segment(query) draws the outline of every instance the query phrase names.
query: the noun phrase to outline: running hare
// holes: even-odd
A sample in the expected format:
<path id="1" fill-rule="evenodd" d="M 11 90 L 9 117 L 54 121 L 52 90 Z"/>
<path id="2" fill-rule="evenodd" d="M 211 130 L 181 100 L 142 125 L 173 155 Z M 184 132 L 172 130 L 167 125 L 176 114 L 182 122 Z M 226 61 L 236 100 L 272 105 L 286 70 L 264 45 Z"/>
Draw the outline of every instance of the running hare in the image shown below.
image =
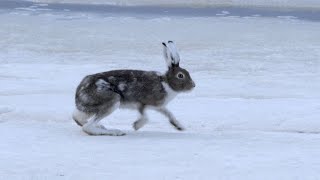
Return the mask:
<path id="1" fill-rule="evenodd" d="M 183 126 L 178 122 L 170 111 L 165 107 L 169 101 L 173 99 L 178 93 L 185 92 L 191 90 L 195 87 L 195 83 L 190 76 L 189 72 L 179 66 L 180 58 L 174 43 L 171 40 L 166 43 L 162 43 L 164 48 L 163 53 L 168 66 L 168 69 L 166 73 L 162 75 L 160 73 L 153 71 L 127 70 L 114 70 L 86 76 L 77 88 L 75 97 L 76 109 L 73 114 L 73 118 L 78 125 L 82 126 L 83 131 L 90 135 L 103 135 L 120 136 L 126 134 L 116 129 L 108 129 L 99 123 L 99 121 L 110 114 L 116 109 L 120 107 L 137 109 L 141 115 L 139 119 L 133 123 L 133 128 L 137 130 L 144 126 L 148 120 L 145 114 L 146 108 L 150 107 L 161 113 L 168 118 L 170 123 L 178 130 L 184 130 Z"/>

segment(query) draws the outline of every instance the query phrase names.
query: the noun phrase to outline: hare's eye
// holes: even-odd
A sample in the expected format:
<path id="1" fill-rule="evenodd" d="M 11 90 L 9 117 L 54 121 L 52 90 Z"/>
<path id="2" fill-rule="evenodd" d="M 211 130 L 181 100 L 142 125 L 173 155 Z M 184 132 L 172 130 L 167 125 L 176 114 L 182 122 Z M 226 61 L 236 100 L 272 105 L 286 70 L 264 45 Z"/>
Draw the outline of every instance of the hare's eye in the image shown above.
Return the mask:
<path id="1" fill-rule="evenodd" d="M 182 73 L 178 73 L 177 76 L 178 78 L 183 79 L 184 78 L 184 74 Z"/>

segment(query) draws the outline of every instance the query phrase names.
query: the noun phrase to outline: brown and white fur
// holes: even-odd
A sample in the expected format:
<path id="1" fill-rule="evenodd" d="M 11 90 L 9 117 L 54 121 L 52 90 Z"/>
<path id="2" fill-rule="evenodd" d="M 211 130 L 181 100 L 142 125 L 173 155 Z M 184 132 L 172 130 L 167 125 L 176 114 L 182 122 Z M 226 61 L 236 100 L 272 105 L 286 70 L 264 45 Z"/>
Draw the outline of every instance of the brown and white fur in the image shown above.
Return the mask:
<path id="1" fill-rule="evenodd" d="M 146 108 L 151 107 L 168 118 L 170 123 L 178 130 L 184 130 L 183 126 L 179 123 L 170 111 L 165 106 L 179 93 L 192 90 L 195 86 L 195 84 L 188 71 L 179 66 L 180 58 L 174 43 L 171 40 L 166 43 L 163 43 L 163 53 L 167 63 L 168 69 L 164 75 L 154 71 L 128 70 L 116 70 L 104 72 L 86 76 L 81 82 L 77 88 L 75 97 L 76 109 L 73 114 L 73 118 L 76 123 L 82 127 L 83 131 L 90 135 L 108 135 L 115 136 L 126 135 L 122 131 L 115 129 L 107 129 L 98 122 L 110 114 L 116 109 L 120 107 L 137 109 L 141 115 L 139 119 L 133 123 L 133 128 L 137 130 L 144 126 L 149 121 L 145 114 Z"/>

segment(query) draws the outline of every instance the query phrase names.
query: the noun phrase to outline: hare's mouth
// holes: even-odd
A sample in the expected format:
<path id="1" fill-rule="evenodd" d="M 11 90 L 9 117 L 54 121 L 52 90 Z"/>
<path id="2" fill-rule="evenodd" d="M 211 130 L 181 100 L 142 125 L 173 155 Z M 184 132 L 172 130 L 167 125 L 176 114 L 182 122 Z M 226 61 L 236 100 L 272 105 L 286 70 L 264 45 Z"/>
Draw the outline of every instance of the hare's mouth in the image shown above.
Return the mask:
<path id="1" fill-rule="evenodd" d="M 194 82 L 195 81 L 192 81 L 189 87 L 187 87 L 189 88 L 185 90 L 187 91 L 192 91 L 195 87 L 196 86 Z"/>
<path id="2" fill-rule="evenodd" d="M 192 81 L 192 89 L 196 87 L 195 83 L 196 82 Z"/>
<path id="3" fill-rule="evenodd" d="M 183 92 L 188 93 L 190 93 L 192 90 L 193 92 L 193 90 L 195 86 L 192 87 L 184 90 Z"/>

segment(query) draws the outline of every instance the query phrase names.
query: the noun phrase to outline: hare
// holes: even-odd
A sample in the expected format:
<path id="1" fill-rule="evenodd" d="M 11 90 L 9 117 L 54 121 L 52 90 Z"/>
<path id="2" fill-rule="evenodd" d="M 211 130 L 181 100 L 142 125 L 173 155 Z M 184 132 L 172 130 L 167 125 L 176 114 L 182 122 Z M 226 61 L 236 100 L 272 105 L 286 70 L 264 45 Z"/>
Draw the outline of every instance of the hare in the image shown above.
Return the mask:
<path id="1" fill-rule="evenodd" d="M 195 84 L 188 71 L 179 66 L 180 58 L 175 45 L 171 40 L 166 43 L 162 42 L 163 48 L 163 52 L 168 68 L 167 72 L 162 75 L 160 73 L 153 71 L 129 70 L 114 70 L 86 76 L 81 82 L 77 88 L 75 97 L 76 109 L 73 114 L 73 118 L 76 123 L 81 126 L 83 131 L 90 135 L 104 135 L 117 136 L 126 135 L 122 131 L 115 129 L 108 129 L 99 123 L 99 121 L 110 114 L 116 109 L 120 107 L 137 109 L 141 115 L 139 119 L 133 123 L 133 128 L 137 130 L 144 126 L 148 121 L 145 112 L 148 107 L 152 108 L 159 112 L 168 118 L 170 123 L 178 130 L 184 130 L 183 126 L 178 122 L 170 111 L 165 106 L 179 93 L 192 90 L 195 86 Z"/>

